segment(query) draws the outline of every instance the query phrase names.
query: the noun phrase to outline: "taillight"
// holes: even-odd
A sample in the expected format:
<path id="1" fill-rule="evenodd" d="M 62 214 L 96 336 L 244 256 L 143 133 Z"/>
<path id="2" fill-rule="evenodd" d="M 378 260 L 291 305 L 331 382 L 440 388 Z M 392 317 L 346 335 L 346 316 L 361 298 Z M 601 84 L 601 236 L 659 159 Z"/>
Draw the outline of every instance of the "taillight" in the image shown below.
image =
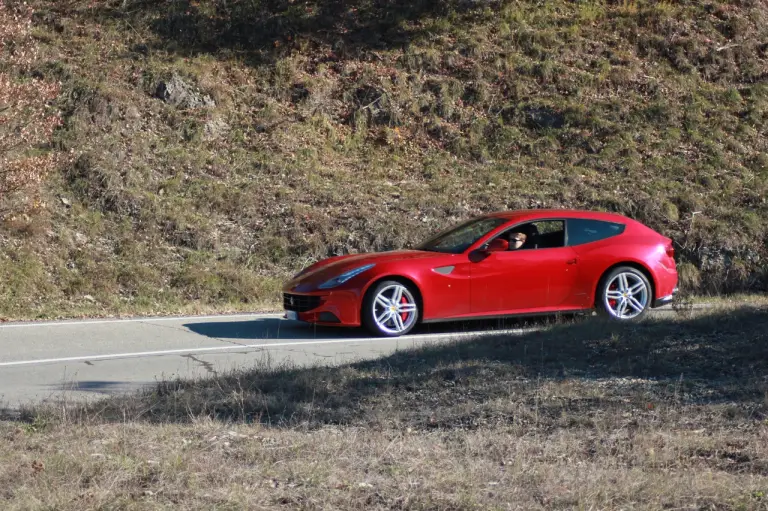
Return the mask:
<path id="1" fill-rule="evenodd" d="M 673 244 L 672 240 L 669 240 L 669 241 L 665 248 L 665 251 L 668 257 L 673 259 L 674 257 L 674 253 L 675 253 Z"/>

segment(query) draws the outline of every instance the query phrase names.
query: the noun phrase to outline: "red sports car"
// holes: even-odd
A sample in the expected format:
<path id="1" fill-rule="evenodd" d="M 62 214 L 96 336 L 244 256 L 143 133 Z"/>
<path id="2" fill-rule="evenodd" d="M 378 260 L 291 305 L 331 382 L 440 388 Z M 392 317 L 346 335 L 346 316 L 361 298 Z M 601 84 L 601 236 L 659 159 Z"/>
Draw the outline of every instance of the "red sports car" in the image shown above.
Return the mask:
<path id="1" fill-rule="evenodd" d="M 493 213 L 474 218 L 440 233 L 411 250 L 336 256 L 318 262 L 303 270 L 283 286 L 286 318 L 328 326 L 365 327 L 375 334 L 383 336 L 400 336 L 412 330 L 418 323 L 584 311 L 596 308 L 610 318 L 623 321 L 639 319 L 650 308 L 670 302 L 677 289 L 678 280 L 672 240 L 636 221 L 617 214 L 570 210 L 523 210 Z"/>

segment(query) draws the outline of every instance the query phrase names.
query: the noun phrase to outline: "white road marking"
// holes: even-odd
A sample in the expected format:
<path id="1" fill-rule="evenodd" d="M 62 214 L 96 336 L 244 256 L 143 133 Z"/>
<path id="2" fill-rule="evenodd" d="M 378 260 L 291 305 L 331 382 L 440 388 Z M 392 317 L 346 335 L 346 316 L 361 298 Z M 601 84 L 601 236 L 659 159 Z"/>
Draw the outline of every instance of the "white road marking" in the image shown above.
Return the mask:
<path id="1" fill-rule="evenodd" d="M 474 335 L 509 334 L 518 335 L 539 330 L 540 329 L 517 329 L 498 331 L 481 331 L 462 333 L 425 334 L 395 338 L 378 337 L 372 338 L 354 338 L 338 340 L 325 340 L 235 345 L 231 346 L 195 348 L 152 351 L 114 354 L 69 357 L 18 361 L 0 363 L 0 367 L 7 367 L 89 361 L 181 354 L 187 354 L 217 352 L 223 352 L 235 350 L 271 348 L 291 346 L 319 345 L 326 344 L 362 343 L 396 341 L 407 341 L 428 340 L 446 338 L 465 338 Z"/>
<path id="2" fill-rule="evenodd" d="M 121 323 L 128 323 L 133 322 L 148 323 L 160 321 L 181 321 L 196 320 L 219 319 L 248 318 L 264 318 L 283 317 L 284 313 L 271 313 L 257 314 L 241 313 L 243 314 L 219 315 L 193 316 L 144 317 L 137 318 L 119 319 L 88 320 L 84 321 L 75 320 L 56 322 L 32 322 L 0 324 L 0 329 L 38 327 L 74 326 L 100 324 Z"/>

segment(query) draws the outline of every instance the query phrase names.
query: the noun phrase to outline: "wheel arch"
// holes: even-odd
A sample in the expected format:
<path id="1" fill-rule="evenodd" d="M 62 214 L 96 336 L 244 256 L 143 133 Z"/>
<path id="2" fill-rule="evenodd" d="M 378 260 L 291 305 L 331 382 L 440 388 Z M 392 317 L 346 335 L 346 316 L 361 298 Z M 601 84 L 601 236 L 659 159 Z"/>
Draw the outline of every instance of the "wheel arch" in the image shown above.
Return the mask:
<path id="1" fill-rule="evenodd" d="M 605 269 L 601 274 L 593 289 L 593 305 L 596 306 L 599 299 L 598 294 L 604 280 L 609 273 L 617 268 L 624 266 L 633 268 L 641 272 L 648 280 L 651 286 L 651 296 L 649 306 L 655 301 L 656 297 L 657 283 L 653 274 L 647 266 L 638 261 L 627 260 L 618 262 Z"/>
<path id="2" fill-rule="evenodd" d="M 381 275 L 371 280 L 363 291 L 359 309 L 357 311 L 360 324 L 363 322 L 363 309 L 371 292 L 375 289 L 378 284 L 384 281 L 394 281 L 399 282 L 411 288 L 414 292 L 418 304 L 419 316 L 418 321 L 423 320 L 424 310 L 424 305 L 423 294 L 420 288 L 414 279 L 398 274 L 391 274 L 389 275 Z"/>

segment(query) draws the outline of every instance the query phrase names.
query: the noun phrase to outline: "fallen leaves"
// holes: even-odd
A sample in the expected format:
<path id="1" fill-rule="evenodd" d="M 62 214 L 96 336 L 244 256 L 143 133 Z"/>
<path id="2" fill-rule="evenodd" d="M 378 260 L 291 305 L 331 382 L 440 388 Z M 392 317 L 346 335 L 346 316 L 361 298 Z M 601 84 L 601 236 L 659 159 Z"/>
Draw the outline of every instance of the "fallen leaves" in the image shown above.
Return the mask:
<path id="1" fill-rule="evenodd" d="M 32 471 L 36 474 L 42 472 L 45 470 L 45 466 L 43 462 L 39 460 L 33 460 L 31 464 Z"/>
<path id="2" fill-rule="evenodd" d="M 33 71 L 31 80 L 17 79 L 26 76 L 39 60 L 38 49 L 31 35 L 31 9 L 17 6 L 13 8 L 0 0 L 0 57 L 5 65 L 0 75 L 0 215 L 11 213 L 24 213 L 43 206 L 39 190 L 43 178 L 55 168 L 58 162 L 54 154 L 29 156 L 27 152 L 49 141 L 54 130 L 62 123 L 60 113 L 50 105 L 60 92 L 60 83 L 47 81 L 41 73 Z"/>

